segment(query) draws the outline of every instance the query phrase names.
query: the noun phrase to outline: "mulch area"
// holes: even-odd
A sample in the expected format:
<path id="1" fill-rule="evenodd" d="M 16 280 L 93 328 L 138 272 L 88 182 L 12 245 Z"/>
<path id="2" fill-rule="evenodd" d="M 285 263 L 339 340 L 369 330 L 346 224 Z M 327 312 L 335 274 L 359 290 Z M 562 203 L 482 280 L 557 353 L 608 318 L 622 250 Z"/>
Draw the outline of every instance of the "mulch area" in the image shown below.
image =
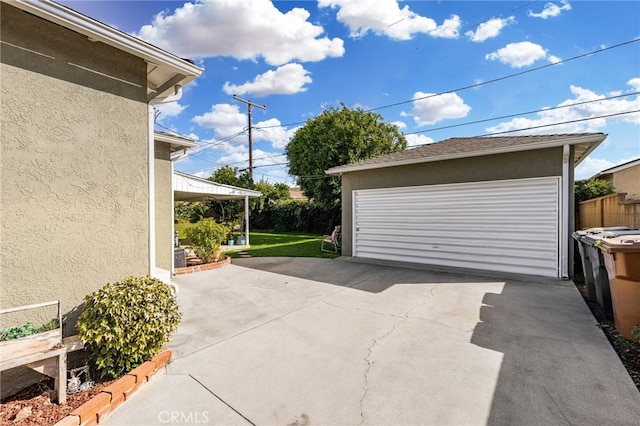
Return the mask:
<path id="1" fill-rule="evenodd" d="M 67 396 L 67 401 L 65 405 L 59 405 L 51 400 L 55 400 L 54 384 L 53 379 L 47 379 L 22 390 L 0 402 L 0 425 L 45 426 L 53 425 L 89 400 L 112 382 L 110 381 L 97 384 L 90 389 Z"/>
<path id="2" fill-rule="evenodd" d="M 582 277 L 577 277 L 574 282 L 601 328 L 619 357 L 639 391 L 640 391 L 640 343 L 631 341 L 621 336 L 615 327 L 614 322 L 606 319 L 601 309 L 597 303 L 591 302 L 587 299 L 587 291 L 584 283 L 580 278 Z"/>

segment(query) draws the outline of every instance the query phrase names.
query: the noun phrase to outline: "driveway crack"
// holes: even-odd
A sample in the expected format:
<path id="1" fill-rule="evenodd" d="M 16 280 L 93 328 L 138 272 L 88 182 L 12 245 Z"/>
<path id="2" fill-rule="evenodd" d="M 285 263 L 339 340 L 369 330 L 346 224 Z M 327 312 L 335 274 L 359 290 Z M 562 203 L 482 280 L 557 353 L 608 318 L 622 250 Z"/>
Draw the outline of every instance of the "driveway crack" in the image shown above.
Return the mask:
<path id="1" fill-rule="evenodd" d="M 379 343 L 395 333 L 399 326 L 405 323 L 409 319 L 409 315 L 412 311 L 426 303 L 429 298 L 429 296 L 420 302 L 408 309 L 403 315 L 383 314 L 373 311 L 367 311 L 382 315 L 400 318 L 400 321 L 396 322 L 388 332 L 381 336 L 374 338 L 371 345 L 368 348 L 368 353 L 364 360 L 367 364 L 367 368 L 365 369 L 363 383 L 363 394 L 360 400 L 360 420 L 359 425 L 363 425 L 365 420 L 364 415 L 364 404 L 368 394 L 369 386 L 369 374 L 375 362 L 371 359 L 375 348 Z M 361 309 L 355 308 L 355 309 L 359 310 Z"/>

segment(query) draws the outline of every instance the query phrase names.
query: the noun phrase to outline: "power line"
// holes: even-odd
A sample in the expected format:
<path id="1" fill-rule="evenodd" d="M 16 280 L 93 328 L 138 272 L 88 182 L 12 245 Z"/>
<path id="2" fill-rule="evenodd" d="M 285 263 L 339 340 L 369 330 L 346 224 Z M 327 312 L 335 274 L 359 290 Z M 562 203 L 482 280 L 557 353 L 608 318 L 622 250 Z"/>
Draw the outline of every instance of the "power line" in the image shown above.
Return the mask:
<path id="1" fill-rule="evenodd" d="M 566 108 L 569 108 L 582 105 L 599 102 L 640 94 L 640 91 L 630 93 L 593 100 L 579 102 L 571 104 L 539 109 L 531 111 L 516 113 L 503 116 L 479 120 L 434 128 L 423 130 L 406 133 L 404 135 L 418 134 L 459 127 L 487 122 L 520 116 Z"/>
<path id="2" fill-rule="evenodd" d="M 476 136 L 477 137 L 482 137 L 493 136 L 502 134 L 519 132 L 531 130 L 548 127 L 551 127 L 565 124 L 569 124 L 586 121 L 603 118 L 607 118 L 612 117 L 636 113 L 640 112 L 640 109 L 636 110 L 623 112 L 604 115 L 599 116 L 595 117 L 591 117 L 580 119 L 571 120 L 559 123 L 546 124 L 542 125 L 534 126 L 522 129 L 516 129 L 498 132 Z"/>
<path id="3" fill-rule="evenodd" d="M 385 105 L 363 111 L 368 112 L 376 111 L 406 104 L 439 96 L 444 94 L 458 92 L 505 80 L 532 72 L 537 71 L 593 55 L 634 43 L 639 42 L 640 38 L 630 40 L 575 56 L 556 62 L 543 65 L 519 72 L 477 83 L 428 95 L 421 97 Z M 302 121 L 269 126 L 264 126 L 256 127 L 256 129 L 261 129 L 292 126 L 305 123 L 306 122 Z"/>

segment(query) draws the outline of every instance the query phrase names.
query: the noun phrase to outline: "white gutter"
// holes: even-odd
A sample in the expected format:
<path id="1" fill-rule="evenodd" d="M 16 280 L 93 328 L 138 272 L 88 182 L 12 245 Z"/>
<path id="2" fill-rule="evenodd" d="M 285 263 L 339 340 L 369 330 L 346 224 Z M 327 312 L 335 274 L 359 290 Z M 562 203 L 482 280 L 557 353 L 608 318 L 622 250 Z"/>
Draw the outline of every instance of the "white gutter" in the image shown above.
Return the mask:
<path id="1" fill-rule="evenodd" d="M 568 266 L 568 251 L 569 229 L 569 205 L 570 189 L 569 187 L 570 145 L 568 144 L 563 145 L 562 171 L 561 207 L 561 215 L 560 234 L 559 238 L 560 242 L 560 277 L 564 279 L 569 279 Z"/>

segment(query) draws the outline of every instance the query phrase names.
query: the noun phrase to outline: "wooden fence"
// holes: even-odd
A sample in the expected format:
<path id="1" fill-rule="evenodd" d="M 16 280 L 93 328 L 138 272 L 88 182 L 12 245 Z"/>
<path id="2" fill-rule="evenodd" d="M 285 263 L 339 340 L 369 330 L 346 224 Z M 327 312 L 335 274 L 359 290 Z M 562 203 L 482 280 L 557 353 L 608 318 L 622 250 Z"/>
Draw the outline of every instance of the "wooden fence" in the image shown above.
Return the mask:
<path id="1" fill-rule="evenodd" d="M 581 229 L 596 227 L 625 226 L 632 228 L 640 228 L 640 200 L 633 200 L 625 201 L 626 194 L 622 193 L 618 193 L 589 200 L 579 203 L 579 222 L 576 228 Z"/>

